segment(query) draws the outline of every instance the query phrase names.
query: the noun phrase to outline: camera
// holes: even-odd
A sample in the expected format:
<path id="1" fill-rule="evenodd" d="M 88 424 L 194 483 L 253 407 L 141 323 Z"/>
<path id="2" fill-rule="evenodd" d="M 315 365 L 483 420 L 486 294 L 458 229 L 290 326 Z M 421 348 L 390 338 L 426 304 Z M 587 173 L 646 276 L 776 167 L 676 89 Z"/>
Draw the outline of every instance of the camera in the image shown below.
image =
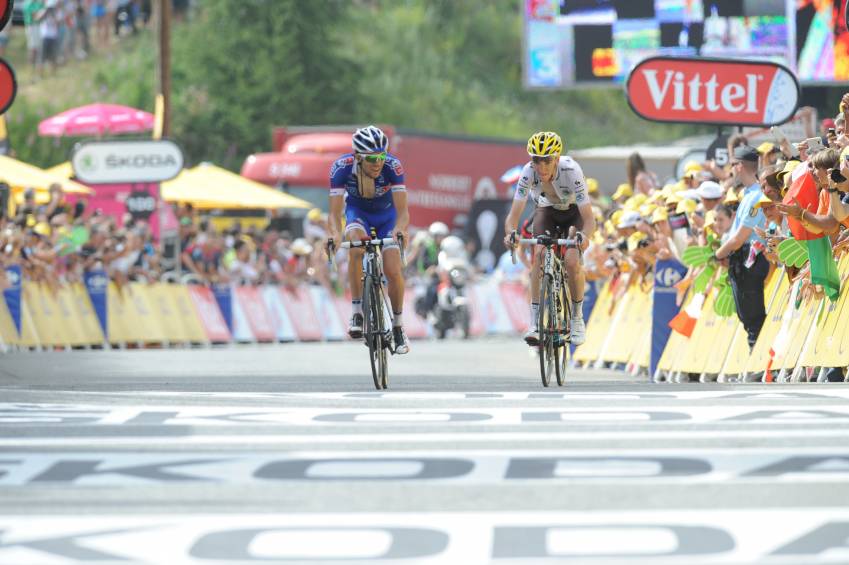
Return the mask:
<path id="1" fill-rule="evenodd" d="M 842 175 L 839 169 L 831 169 L 830 173 L 830 177 L 833 182 L 838 183 L 843 183 L 848 179 Z"/>

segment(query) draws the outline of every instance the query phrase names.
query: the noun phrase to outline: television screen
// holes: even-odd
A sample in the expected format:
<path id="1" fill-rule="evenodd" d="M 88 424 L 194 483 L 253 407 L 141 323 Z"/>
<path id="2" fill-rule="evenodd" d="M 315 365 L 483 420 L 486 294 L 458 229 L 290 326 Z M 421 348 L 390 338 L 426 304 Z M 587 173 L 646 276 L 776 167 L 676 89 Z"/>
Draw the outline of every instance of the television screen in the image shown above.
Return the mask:
<path id="1" fill-rule="evenodd" d="M 525 0 L 525 85 L 530 88 L 559 88 L 595 84 L 611 84 L 624 81 L 632 67 L 646 57 L 661 55 L 736 58 L 779 62 L 795 71 L 803 84 L 843 82 L 849 79 L 849 36 L 844 21 L 842 0 Z"/>

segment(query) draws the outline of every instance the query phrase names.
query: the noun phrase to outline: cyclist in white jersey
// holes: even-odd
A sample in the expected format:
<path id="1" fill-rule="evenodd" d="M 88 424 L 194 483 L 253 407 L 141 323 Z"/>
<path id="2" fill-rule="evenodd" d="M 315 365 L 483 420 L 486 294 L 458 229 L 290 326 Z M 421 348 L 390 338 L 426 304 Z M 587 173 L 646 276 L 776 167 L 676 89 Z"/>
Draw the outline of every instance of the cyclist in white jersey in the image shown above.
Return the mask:
<path id="1" fill-rule="evenodd" d="M 527 150 L 532 159 L 523 169 L 516 190 L 510 212 L 505 222 L 505 243 L 509 248 L 512 244 L 511 235 L 515 233 L 530 194 L 537 206 L 533 218 L 533 236 L 562 234 L 563 237 L 570 237 L 571 228 L 575 228 L 575 236 L 579 239 L 581 253 L 585 250 L 596 227 L 586 183 L 581 167 L 570 156 L 561 156 L 563 146 L 561 138 L 555 132 L 540 132 L 533 135 L 528 142 Z M 579 252 L 575 249 L 567 249 L 564 260 L 572 302 L 571 344 L 579 345 L 585 342 L 586 332 L 582 311 L 585 283 L 585 276 Z M 539 340 L 538 330 L 534 321 L 538 318 L 542 248 L 535 249 L 531 278 L 531 324 L 524 340 L 530 345 L 537 345 Z"/>

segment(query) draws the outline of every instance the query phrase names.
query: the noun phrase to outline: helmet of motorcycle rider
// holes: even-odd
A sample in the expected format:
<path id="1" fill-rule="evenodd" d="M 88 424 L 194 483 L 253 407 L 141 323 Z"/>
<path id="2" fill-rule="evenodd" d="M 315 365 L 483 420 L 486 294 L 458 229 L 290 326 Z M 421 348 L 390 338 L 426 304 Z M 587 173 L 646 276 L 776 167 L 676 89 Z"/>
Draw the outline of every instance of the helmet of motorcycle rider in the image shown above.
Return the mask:
<path id="1" fill-rule="evenodd" d="M 438 264 L 440 268 L 449 271 L 455 268 L 464 268 L 468 267 L 468 257 L 463 240 L 456 236 L 451 235 L 446 237 L 440 245 L 440 251 L 438 255 Z"/>
<path id="2" fill-rule="evenodd" d="M 466 255 L 465 244 L 458 236 L 449 235 L 440 243 L 440 250 L 446 254 L 449 258 L 459 258 Z"/>
<path id="3" fill-rule="evenodd" d="M 433 222 L 429 227 L 428 231 L 432 237 L 445 237 L 449 235 L 450 231 L 448 227 L 445 223 L 441 222 Z"/>

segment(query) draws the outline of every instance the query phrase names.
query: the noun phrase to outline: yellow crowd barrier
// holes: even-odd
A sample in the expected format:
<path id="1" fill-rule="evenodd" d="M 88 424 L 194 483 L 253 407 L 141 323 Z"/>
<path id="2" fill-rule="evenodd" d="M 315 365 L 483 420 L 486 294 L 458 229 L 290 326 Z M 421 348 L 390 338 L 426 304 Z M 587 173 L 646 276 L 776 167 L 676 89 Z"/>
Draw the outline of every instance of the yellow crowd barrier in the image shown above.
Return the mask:
<path id="1" fill-rule="evenodd" d="M 0 298 L 0 348 L 16 347 L 29 348 L 63 348 L 111 345 L 135 345 L 209 343 L 200 318 L 192 303 L 186 286 L 160 283 L 149 284 L 131 283 L 119 289 L 114 283 L 110 283 L 107 296 L 108 340 L 105 336 L 86 289 L 81 283 L 53 286 L 24 280 L 21 290 L 21 330 L 19 335 L 5 301 Z"/>
<path id="2" fill-rule="evenodd" d="M 835 303 L 804 288 L 802 280 L 790 281 L 783 268 L 775 269 L 768 279 L 765 294 L 767 317 L 756 344 L 750 352 L 745 330 L 736 316 L 720 317 L 713 310 L 719 291 L 716 287 L 709 290 L 692 334 L 689 338 L 673 331 L 658 363 L 661 372 L 715 375 L 734 375 L 763 372 L 770 368 L 774 373 L 792 374 L 804 368 L 845 367 L 849 364 L 849 253 L 838 260 L 838 270 L 841 276 L 841 293 Z M 625 292 L 617 292 L 608 282 L 602 290 L 587 326 L 587 342 L 575 351 L 575 361 L 583 364 L 624 363 L 645 368 L 649 365 L 651 325 L 651 290 L 619 280 L 616 284 L 628 286 Z M 687 307 L 692 299 L 689 295 L 682 306 Z"/>

